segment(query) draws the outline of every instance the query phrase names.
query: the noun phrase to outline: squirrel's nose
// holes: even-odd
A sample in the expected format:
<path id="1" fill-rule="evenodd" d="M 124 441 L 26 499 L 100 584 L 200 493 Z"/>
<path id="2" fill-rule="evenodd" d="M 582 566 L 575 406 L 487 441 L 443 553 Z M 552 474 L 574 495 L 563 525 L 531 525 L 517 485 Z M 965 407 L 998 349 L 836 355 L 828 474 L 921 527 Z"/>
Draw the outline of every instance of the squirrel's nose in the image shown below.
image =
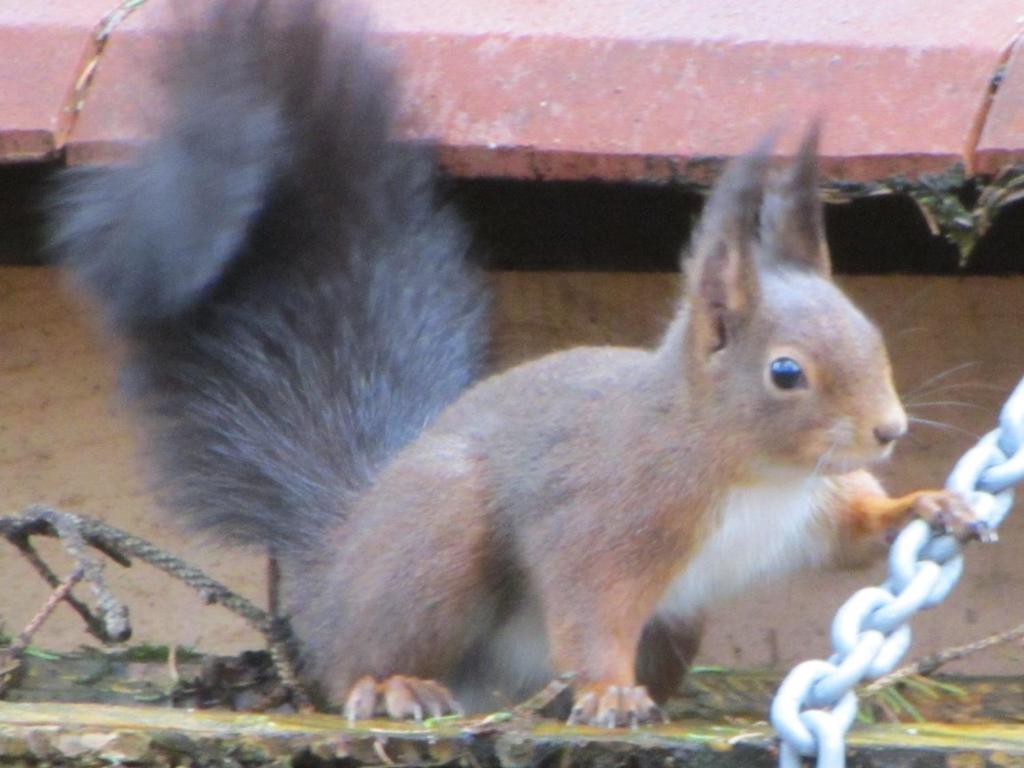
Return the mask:
<path id="1" fill-rule="evenodd" d="M 893 442 L 903 436 L 906 432 L 906 421 L 894 421 L 889 423 L 876 426 L 873 430 L 874 435 L 881 445 L 886 445 Z"/>

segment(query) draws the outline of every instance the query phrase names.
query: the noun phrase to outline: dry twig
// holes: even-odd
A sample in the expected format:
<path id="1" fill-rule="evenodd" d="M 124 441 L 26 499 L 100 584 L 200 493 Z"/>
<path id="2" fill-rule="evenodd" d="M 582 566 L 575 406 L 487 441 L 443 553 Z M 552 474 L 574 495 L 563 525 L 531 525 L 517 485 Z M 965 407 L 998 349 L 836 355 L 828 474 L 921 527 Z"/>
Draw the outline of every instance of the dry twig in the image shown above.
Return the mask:
<path id="1" fill-rule="evenodd" d="M 32 638 L 61 601 L 67 598 L 73 586 L 84 577 L 85 570 L 79 565 L 65 581 L 59 584 L 36 615 L 0 656 L 0 694 L 1 696 L 20 665 L 22 655 L 29 645 Z"/>
<path id="2" fill-rule="evenodd" d="M 309 699 L 298 680 L 294 666 L 291 634 L 286 620 L 268 613 L 199 570 L 144 540 L 89 518 L 41 506 L 34 506 L 17 515 L 0 516 L 0 534 L 17 547 L 49 584 L 54 585 L 55 575 L 29 543 L 29 536 L 40 535 L 55 536 L 72 557 L 96 596 L 100 619 L 96 618 L 87 607 L 64 592 L 54 603 L 66 598 L 83 618 L 91 632 L 105 641 L 127 639 L 131 631 L 126 610 L 107 588 L 102 576 L 103 563 L 92 556 L 87 547 L 95 548 L 122 565 L 130 565 L 130 558 L 140 559 L 185 583 L 200 593 L 207 603 L 217 603 L 243 618 L 264 635 L 281 682 L 291 691 L 299 708 L 309 707 Z"/>
<path id="3" fill-rule="evenodd" d="M 870 696 L 909 677 L 918 675 L 925 676 L 932 674 L 945 664 L 971 655 L 987 648 L 1024 638 L 1024 623 L 1008 630 L 994 634 L 968 644 L 946 648 L 917 660 L 894 671 L 880 678 L 864 688 L 862 693 L 866 696 Z"/>

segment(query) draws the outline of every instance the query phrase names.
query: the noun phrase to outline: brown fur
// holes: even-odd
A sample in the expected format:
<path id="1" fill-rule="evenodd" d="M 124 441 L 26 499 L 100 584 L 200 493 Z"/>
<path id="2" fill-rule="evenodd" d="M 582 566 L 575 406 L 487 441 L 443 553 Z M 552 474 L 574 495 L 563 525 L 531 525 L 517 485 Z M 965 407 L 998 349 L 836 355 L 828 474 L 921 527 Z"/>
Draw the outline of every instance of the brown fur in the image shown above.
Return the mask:
<path id="1" fill-rule="evenodd" d="M 943 523 L 965 518 L 963 500 L 938 491 L 890 501 L 866 469 L 906 427 L 880 334 L 831 281 L 816 184 L 814 129 L 789 172 L 771 176 L 768 145 L 730 165 L 711 197 L 694 240 L 686 294 L 676 317 L 656 349 L 582 348 L 551 355 L 474 385 L 485 348 L 486 290 L 465 257 L 471 239 L 453 209 L 435 195 L 435 163 L 426 148 L 393 142 L 393 77 L 358 28 L 330 28 L 325 0 L 230 0 L 218 4 L 207 25 L 187 32 L 168 63 L 170 109 L 157 138 L 127 165 L 72 173 L 55 203 L 55 245 L 129 347 L 125 378 L 151 429 L 164 503 L 200 528 L 271 551 L 281 565 L 280 607 L 294 621 L 306 680 L 351 716 L 414 717 L 455 710 L 454 692 L 469 710 L 509 705 L 563 672 L 576 673 L 574 720 L 612 726 L 659 718 L 655 703 L 675 690 L 697 647 L 704 607 L 788 570 L 868 558 L 879 552 L 883 530 L 918 512 Z M 784 357 L 801 377 L 780 380 L 770 366 Z"/>
<path id="2" fill-rule="evenodd" d="M 792 172 L 766 189 L 767 154 L 761 151 L 734 163 L 711 198 L 694 250 L 686 301 L 658 349 L 580 348 L 547 356 L 480 383 L 444 412 L 427 432 L 398 455 L 331 538 L 318 567 L 292 575 L 294 619 L 309 660 L 309 671 L 333 701 L 342 701 L 359 677 L 404 674 L 441 680 L 474 707 L 486 706 L 494 689 L 514 699 L 555 673 L 577 673 L 577 719 L 608 725 L 652 717 L 638 679 L 661 701 L 677 687 L 699 643 L 700 617 L 660 616 L 658 604 L 731 510 L 722 506 L 730 491 L 778 474 L 795 487 L 819 474 L 828 478 L 799 553 L 787 567 L 857 558 L 876 552 L 881 530 L 907 519 L 913 504 L 879 505 L 866 499 L 885 497 L 877 482 L 860 467 L 887 454 L 872 429 L 905 422 L 879 332 L 831 283 L 814 181 L 815 132 L 811 133 Z M 798 391 L 780 391 L 768 379 L 768 362 L 781 354 L 801 362 L 809 385 Z M 521 645 L 538 644 L 533 660 L 509 662 L 498 637 L 525 615 Z M 773 537 L 770 520 L 758 536 Z"/>

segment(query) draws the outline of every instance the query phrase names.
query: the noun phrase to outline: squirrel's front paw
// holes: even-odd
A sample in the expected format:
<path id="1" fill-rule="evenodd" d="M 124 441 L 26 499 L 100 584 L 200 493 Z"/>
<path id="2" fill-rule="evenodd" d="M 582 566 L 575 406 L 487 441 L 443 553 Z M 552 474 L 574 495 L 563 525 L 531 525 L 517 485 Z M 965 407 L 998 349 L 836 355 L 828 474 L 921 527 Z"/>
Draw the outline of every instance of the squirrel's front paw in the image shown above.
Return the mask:
<path id="1" fill-rule="evenodd" d="M 434 681 L 399 675 L 394 675 L 381 682 L 370 676 L 363 677 L 352 687 L 344 707 L 344 715 L 351 721 L 385 715 L 392 719 L 414 719 L 419 721 L 427 717 L 439 717 L 453 714 L 462 715 L 463 710 L 448 689 Z"/>
<path id="2" fill-rule="evenodd" d="M 957 540 L 964 542 L 974 539 L 987 539 L 988 529 L 985 523 L 977 518 L 974 512 L 964 497 L 955 491 L 937 490 L 920 493 L 913 506 L 913 513 L 923 519 L 934 528 L 953 535 Z"/>
<path id="3" fill-rule="evenodd" d="M 650 697 L 644 686 L 597 685 L 584 687 L 577 694 L 568 722 L 570 724 L 584 724 L 605 727 L 633 727 L 645 723 L 661 723 L 668 722 L 668 718 Z"/>

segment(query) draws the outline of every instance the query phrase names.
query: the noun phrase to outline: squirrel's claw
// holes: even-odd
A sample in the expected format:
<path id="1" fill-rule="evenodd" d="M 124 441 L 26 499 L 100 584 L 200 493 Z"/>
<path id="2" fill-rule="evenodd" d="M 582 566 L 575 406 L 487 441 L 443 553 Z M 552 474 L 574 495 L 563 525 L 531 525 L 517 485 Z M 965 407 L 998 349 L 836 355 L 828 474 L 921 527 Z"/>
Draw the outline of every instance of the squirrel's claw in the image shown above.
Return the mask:
<path id="1" fill-rule="evenodd" d="M 425 717 L 439 717 L 452 714 L 461 715 L 465 713 L 448 689 L 434 681 L 399 675 L 394 675 L 380 682 L 369 676 L 362 677 L 352 688 L 344 706 L 344 716 L 351 721 L 371 718 L 377 715 L 384 715 L 392 719 L 413 719 L 421 722 Z"/>
<path id="2" fill-rule="evenodd" d="M 371 676 L 365 676 L 356 682 L 349 693 L 343 709 L 344 716 L 351 722 L 362 719 L 371 719 L 377 711 L 377 683 Z"/>
<path id="3" fill-rule="evenodd" d="M 668 718 L 650 697 L 644 686 L 622 686 L 610 685 L 602 691 L 592 688 L 583 692 L 577 697 L 568 720 L 568 724 L 585 724 L 608 728 L 625 727 L 636 727 L 641 724 L 668 722 Z"/>
<path id="4" fill-rule="evenodd" d="M 916 500 L 913 511 L 919 517 L 923 519 L 936 529 L 953 535 L 959 542 L 966 542 L 974 539 L 985 540 L 990 535 L 987 525 L 977 517 L 968 502 L 961 494 L 954 491 L 942 490 L 924 493 Z"/>

